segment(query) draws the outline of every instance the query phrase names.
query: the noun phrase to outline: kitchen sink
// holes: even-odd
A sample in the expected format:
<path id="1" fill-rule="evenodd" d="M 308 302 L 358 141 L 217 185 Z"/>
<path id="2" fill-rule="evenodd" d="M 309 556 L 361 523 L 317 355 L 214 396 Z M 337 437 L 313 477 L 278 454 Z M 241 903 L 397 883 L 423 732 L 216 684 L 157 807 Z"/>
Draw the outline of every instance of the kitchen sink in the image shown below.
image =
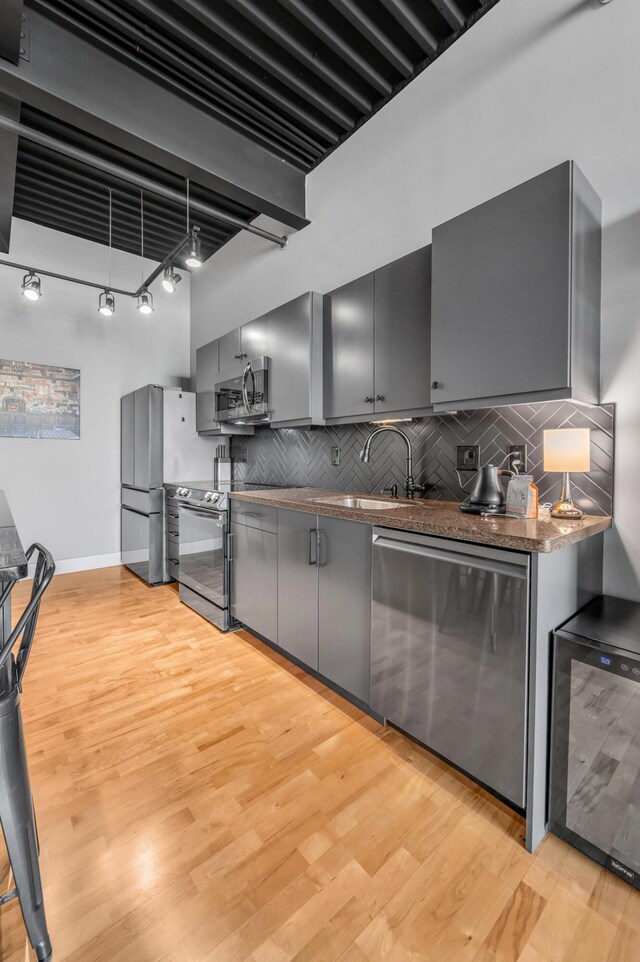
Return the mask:
<path id="1" fill-rule="evenodd" d="M 396 503 L 386 500 L 378 500 L 370 498 L 365 498 L 349 496 L 331 496 L 312 499 L 314 503 L 320 503 L 340 507 L 370 510 L 393 510 L 407 506 L 402 503 Z"/>

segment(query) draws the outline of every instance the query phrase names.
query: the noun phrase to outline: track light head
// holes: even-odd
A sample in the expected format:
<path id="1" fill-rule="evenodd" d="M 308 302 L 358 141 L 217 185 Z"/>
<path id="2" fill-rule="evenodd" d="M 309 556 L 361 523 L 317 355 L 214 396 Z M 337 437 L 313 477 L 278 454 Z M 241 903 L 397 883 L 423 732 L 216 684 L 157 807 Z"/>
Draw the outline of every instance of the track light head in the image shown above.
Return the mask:
<path id="1" fill-rule="evenodd" d="M 190 237 L 187 247 L 187 253 L 185 258 L 185 262 L 188 267 L 192 269 L 197 269 L 202 265 L 201 246 L 199 235 L 196 230 L 193 230 Z"/>
<path id="2" fill-rule="evenodd" d="M 144 289 L 138 296 L 137 310 L 142 314 L 147 315 L 154 311 L 152 294 L 148 290 Z"/>
<path id="3" fill-rule="evenodd" d="M 36 301 L 40 299 L 41 295 L 41 279 L 32 271 L 24 276 L 21 288 L 23 296 L 29 300 Z"/>
<path id="4" fill-rule="evenodd" d="M 99 300 L 98 311 L 105 316 L 112 316 L 115 312 L 115 298 L 112 292 L 106 289 L 99 295 Z"/>
<path id="5" fill-rule="evenodd" d="M 165 266 L 162 285 L 165 291 L 171 294 L 174 293 L 178 284 L 181 280 L 181 276 L 174 270 L 172 265 Z"/>

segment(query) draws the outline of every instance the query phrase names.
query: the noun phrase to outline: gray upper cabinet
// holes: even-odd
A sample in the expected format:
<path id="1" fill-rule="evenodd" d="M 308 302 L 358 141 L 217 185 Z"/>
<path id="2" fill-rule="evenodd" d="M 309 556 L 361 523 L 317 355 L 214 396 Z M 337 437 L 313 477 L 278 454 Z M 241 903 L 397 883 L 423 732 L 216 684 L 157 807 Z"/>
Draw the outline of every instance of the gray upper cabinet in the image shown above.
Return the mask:
<path id="1" fill-rule="evenodd" d="M 375 271 L 374 279 L 374 410 L 376 414 L 397 413 L 419 409 L 427 409 L 430 405 L 430 378 L 431 246 L 413 252 Z"/>
<path id="2" fill-rule="evenodd" d="M 315 514 L 278 509 L 278 645 L 310 668 L 318 670 L 318 569 L 316 563 L 317 537 L 317 518 Z"/>
<path id="3" fill-rule="evenodd" d="M 218 374 L 218 340 L 214 340 L 196 350 L 196 428 L 199 433 L 209 432 L 216 428 L 214 401 L 214 389 Z"/>
<path id="4" fill-rule="evenodd" d="M 225 334 L 219 338 L 218 369 L 221 377 L 226 379 L 242 373 L 248 360 L 268 355 L 268 315 L 265 314 Z"/>
<path id="5" fill-rule="evenodd" d="M 325 296 L 325 321 L 324 410 L 326 419 L 345 418 L 372 414 L 374 409 L 374 371 L 373 354 L 374 336 L 373 319 L 374 279 L 373 274 L 368 274 L 337 289 Z"/>
<path id="6" fill-rule="evenodd" d="M 219 357 L 218 370 L 222 377 L 231 377 L 235 373 L 242 370 L 242 353 L 240 328 L 236 328 L 220 337 L 218 342 L 219 346 Z"/>
<path id="7" fill-rule="evenodd" d="M 433 233 L 432 335 L 432 399 L 436 410 L 564 398 L 597 403 L 599 395 L 601 236 L 601 202 L 574 162 L 566 162 L 437 227 Z"/>
<path id="8" fill-rule="evenodd" d="M 266 314 L 245 324 L 241 328 L 241 352 L 243 365 L 249 360 L 268 355 L 268 316 Z"/>
<path id="9" fill-rule="evenodd" d="M 322 386 L 322 361 L 323 349 L 322 326 L 322 296 L 316 293 L 308 292 L 270 312 L 268 318 L 268 355 L 271 359 L 270 388 L 271 426 L 301 426 L 323 423 Z"/>
<path id="10" fill-rule="evenodd" d="M 332 292 L 325 297 L 325 418 L 331 422 L 364 420 L 373 415 L 417 415 L 430 413 L 430 322 L 431 248 L 426 246 Z"/>

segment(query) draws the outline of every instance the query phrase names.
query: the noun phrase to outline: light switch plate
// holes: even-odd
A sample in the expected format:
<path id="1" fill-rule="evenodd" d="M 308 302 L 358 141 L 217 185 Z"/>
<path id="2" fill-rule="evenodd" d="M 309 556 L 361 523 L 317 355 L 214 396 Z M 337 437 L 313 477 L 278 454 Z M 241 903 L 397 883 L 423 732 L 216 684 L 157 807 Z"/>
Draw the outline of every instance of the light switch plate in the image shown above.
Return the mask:
<path id="1" fill-rule="evenodd" d="M 476 470 L 479 466 L 479 445 L 458 445 L 456 449 L 456 469 L 461 471 L 468 470 Z"/>

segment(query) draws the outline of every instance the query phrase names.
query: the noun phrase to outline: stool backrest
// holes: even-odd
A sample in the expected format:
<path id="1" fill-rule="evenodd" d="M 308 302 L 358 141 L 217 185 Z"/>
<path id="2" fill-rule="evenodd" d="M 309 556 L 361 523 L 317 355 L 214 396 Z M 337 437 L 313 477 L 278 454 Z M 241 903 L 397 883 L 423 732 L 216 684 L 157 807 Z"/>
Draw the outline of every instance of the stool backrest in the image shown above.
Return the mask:
<path id="1" fill-rule="evenodd" d="M 55 562 L 50 552 L 38 543 L 34 543 L 26 552 L 26 558 L 30 561 L 33 555 L 37 556 L 30 598 L 25 608 L 8 637 L 0 649 L 0 670 L 2 669 L 19 639 L 21 639 L 16 661 L 16 673 L 18 685 L 21 689 L 23 676 L 33 643 L 42 597 L 52 578 L 55 571 Z M 0 608 L 8 598 L 16 582 L 9 582 L 0 595 Z"/>

